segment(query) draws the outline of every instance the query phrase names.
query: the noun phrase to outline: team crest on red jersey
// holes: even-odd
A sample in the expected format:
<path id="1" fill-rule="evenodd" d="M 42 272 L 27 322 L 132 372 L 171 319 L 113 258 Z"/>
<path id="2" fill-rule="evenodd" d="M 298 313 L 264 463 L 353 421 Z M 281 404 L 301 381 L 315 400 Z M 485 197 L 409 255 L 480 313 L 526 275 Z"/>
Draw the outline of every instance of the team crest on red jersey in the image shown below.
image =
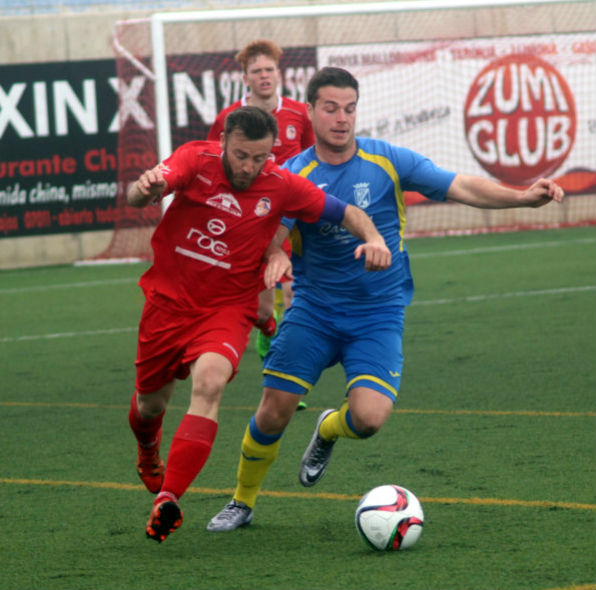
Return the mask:
<path id="1" fill-rule="evenodd" d="M 289 140 L 294 140 L 296 137 L 297 133 L 296 128 L 292 125 L 288 125 L 286 129 L 286 138 Z"/>
<path id="2" fill-rule="evenodd" d="M 255 207 L 255 215 L 259 217 L 263 217 L 269 213 L 271 209 L 271 202 L 269 198 L 263 197 L 258 201 Z"/>

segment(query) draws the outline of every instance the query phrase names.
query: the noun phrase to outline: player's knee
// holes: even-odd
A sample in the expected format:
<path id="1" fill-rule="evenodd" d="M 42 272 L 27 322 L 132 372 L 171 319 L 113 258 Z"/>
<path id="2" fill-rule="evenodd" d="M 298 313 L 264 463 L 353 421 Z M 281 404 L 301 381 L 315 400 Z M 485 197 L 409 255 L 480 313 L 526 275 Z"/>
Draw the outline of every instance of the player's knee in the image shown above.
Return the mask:
<path id="1" fill-rule="evenodd" d="M 365 388 L 355 388 L 350 392 L 349 401 L 349 418 L 347 415 L 348 424 L 359 436 L 363 438 L 371 436 L 378 432 L 389 416 L 393 408 L 393 400 L 387 396 L 376 391 Z"/>
<path id="2" fill-rule="evenodd" d="M 273 313 L 273 306 L 259 306 L 257 313 L 257 323 L 264 323 L 270 318 Z"/>
<path id="3" fill-rule="evenodd" d="M 140 415 L 145 419 L 150 419 L 154 418 L 166 410 L 167 405 L 170 398 L 173 387 L 169 385 L 156 392 L 148 394 L 137 394 L 137 407 Z"/>
<path id="4" fill-rule="evenodd" d="M 290 421 L 295 411 L 295 405 L 282 402 L 286 400 L 280 400 L 272 396 L 265 395 L 261 401 L 256 413 L 256 419 L 258 427 L 264 432 L 268 434 L 278 433 L 283 431 Z"/>
<path id="5" fill-rule="evenodd" d="M 258 318 L 258 322 L 266 321 L 273 313 L 275 305 L 274 293 L 274 289 L 269 289 L 260 292 L 258 300 L 258 312 L 257 310 Z"/>
<path id="6" fill-rule="evenodd" d="M 355 430 L 361 438 L 367 438 L 377 433 L 381 428 L 387 419 L 387 415 L 383 412 L 366 412 L 363 414 L 359 414 L 351 413 L 351 417 L 353 424 Z"/>
<path id="7" fill-rule="evenodd" d="M 370 425 L 365 425 L 357 427 L 357 432 L 360 438 L 368 438 L 372 436 L 377 433 L 381 426 L 372 425 L 368 424 Z"/>
<path id="8" fill-rule="evenodd" d="M 257 424 L 260 430 L 267 434 L 276 434 L 283 431 L 291 419 L 291 415 L 289 416 L 280 408 L 269 407 L 267 408 L 259 408 L 256 415 Z"/>
<path id="9" fill-rule="evenodd" d="M 214 403 L 220 398 L 227 381 L 226 376 L 221 374 L 219 371 L 206 369 L 194 376 L 192 385 L 191 394 L 192 398 L 200 398 L 208 402 Z"/>
<path id="10" fill-rule="evenodd" d="M 145 419 L 150 419 L 155 417 L 162 413 L 166 408 L 166 404 L 161 400 L 156 399 L 148 400 L 143 400 L 143 396 L 139 396 L 138 409 L 140 415 Z"/>

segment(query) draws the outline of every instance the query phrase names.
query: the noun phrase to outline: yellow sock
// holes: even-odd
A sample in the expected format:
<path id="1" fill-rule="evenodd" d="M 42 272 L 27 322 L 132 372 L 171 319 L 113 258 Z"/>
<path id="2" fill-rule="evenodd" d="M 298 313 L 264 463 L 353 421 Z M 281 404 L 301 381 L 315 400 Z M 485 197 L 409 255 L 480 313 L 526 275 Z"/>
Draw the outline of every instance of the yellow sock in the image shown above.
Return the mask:
<path id="1" fill-rule="evenodd" d="M 281 444 L 281 438 L 273 443 L 268 445 L 261 444 L 254 440 L 250 432 L 250 426 L 247 426 L 242 442 L 240 459 L 237 474 L 237 486 L 234 495 L 234 499 L 244 503 L 252 509 L 254 506 L 263 481 L 267 473 L 269 468 L 276 458 Z"/>
<path id="2" fill-rule="evenodd" d="M 340 409 L 329 414 L 322 422 L 319 429 L 319 434 L 324 440 L 333 441 L 340 437 L 349 438 L 361 438 L 358 434 L 348 426 L 346 416 L 349 406 L 346 400 L 342 405 Z"/>

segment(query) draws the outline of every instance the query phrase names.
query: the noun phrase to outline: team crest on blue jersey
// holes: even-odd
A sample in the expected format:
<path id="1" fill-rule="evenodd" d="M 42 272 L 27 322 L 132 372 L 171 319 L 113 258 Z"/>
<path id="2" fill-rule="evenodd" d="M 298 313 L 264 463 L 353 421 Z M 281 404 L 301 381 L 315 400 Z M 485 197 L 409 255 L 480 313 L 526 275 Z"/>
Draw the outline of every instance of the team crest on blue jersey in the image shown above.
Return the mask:
<path id="1" fill-rule="evenodd" d="M 297 134 L 296 129 L 293 125 L 288 125 L 286 129 L 286 138 L 289 140 L 293 140 L 295 139 Z"/>
<path id="2" fill-rule="evenodd" d="M 269 213 L 271 209 L 271 203 L 270 198 L 262 197 L 258 202 L 255 208 L 255 215 L 259 217 L 263 217 Z"/>
<path id="3" fill-rule="evenodd" d="M 362 182 L 354 185 L 354 196 L 355 202 L 357 206 L 363 209 L 367 208 L 370 204 L 371 200 L 370 190 L 370 186 L 368 182 Z"/>

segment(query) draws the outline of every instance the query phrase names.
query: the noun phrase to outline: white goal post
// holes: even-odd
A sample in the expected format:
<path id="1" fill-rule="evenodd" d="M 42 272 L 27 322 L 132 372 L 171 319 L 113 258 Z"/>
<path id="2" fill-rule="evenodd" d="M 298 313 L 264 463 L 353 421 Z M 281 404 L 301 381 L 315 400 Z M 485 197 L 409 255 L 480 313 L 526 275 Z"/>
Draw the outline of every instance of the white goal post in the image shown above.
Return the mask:
<path id="1" fill-rule="evenodd" d="M 572 196 L 563 207 L 548 206 L 538 210 L 493 211 L 461 210 L 457 206 L 430 204 L 414 195 L 406 195 L 408 236 L 574 225 L 594 223 L 596 180 L 596 109 L 594 81 L 596 76 L 595 0 L 410 0 L 389 2 L 355 2 L 154 13 L 150 19 L 122 21 L 116 24 L 114 40 L 121 91 L 121 127 L 119 135 L 120 186 L 133 179 L 148 161 L 163 159 L 185 141 L 204 138 L 217 113 L 244 93 L 240 69 L 233 57 L 238 50 L 254 39 L 272 39 L 284 50 L 281 63 L 283 94 L 304 102 L 307 79 L 320 67 L 334 64 L 352 71 L 361 83 L 356 134 L 384 139 L 425 154 L 439 165 L 461 173 L 485 175 L 509 185 L 526 186 L 539 175 L 557 179 Z M 132 211 L 122 215 L 126 232 L 135 228 Z M 147 225 L 154 226 L 157 220 L 153 214 Z"/>
<path id="2" fill-rule="evenodd" d="M 249 20 L 291 18 L 305 18 L 369 15 L 388 15 L 392 14 L 443 10 L 493 8 L 512 6 L 520 6 L 561 4 L 561 0 L 404 0 L 388 2 L 367 2 L 320 5 L 304 5 L 280 7 L 263 7 L 239 9 L 209 10 L 170 12 L 161 12 L 153 14 L 151 18 L 151 32 L 153 63 L 155 79 L 156 116 L 158 124 L 158 142 L 160 159 L 167 157 L 172 151 L 171 131 L 169 123 L 170 111 L 167 86 L 168 77 L 166 59 L 167 53 L 164 28 L 166 24 L 181 23 L 210 23 L 236 21 L 240 22 Z"/>

